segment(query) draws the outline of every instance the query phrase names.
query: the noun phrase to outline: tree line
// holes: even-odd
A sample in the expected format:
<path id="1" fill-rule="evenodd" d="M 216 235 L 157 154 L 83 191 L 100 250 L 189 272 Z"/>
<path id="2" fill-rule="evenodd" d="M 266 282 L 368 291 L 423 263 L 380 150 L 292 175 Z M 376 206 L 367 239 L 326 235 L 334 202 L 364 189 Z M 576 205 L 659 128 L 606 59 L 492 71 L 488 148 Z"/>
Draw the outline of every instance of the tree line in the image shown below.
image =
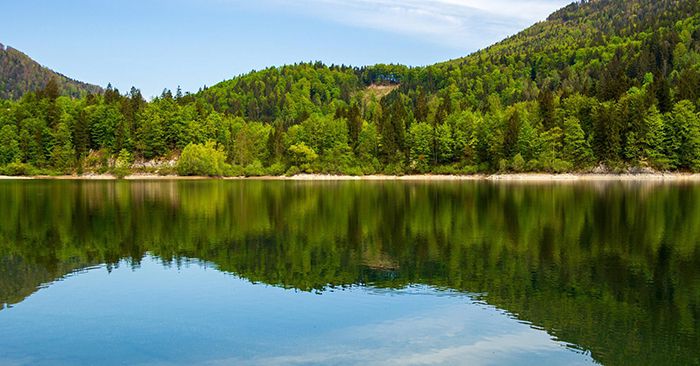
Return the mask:
<path id="1" fill-rule="evenodd" d="M 465 58 L 425 67 L 382 65 L 361 68 L 313 63 L 303 63 L 251 72 L 193 93 L 167 91 L 147 102 L 136 87 L 124 94 L 110 86 L 103 92 L 79 98 L 64 96 L 55 79 L 38 92 L 25 94 L 21 99 L 0 101 L 0 170 L 5 174 L 111 172 L 120 175 L 133 171 L 223 176 L 309 173 L 370 174 L 447 173 L 637 171 L 645 170 L 700 171 L 700 5 L 697 1 L 656 0 L 576 2 L 523 32 Z"/>

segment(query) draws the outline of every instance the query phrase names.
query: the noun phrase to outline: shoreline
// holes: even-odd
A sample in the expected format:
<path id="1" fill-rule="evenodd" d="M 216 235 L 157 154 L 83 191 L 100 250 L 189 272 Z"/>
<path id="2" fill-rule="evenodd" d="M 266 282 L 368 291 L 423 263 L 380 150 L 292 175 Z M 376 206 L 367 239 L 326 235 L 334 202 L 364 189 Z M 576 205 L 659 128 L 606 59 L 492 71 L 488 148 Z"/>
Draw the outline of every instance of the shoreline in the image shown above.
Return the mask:
<path id="1" fill-rule="evenodd" d="M 303 174 L 292 176 L 231 177 L 178 176 L 172 175 L 135 174 L 126 176 L 122 180 L 133 181 L 197 180 L 253 180 L 286 181 L 483 181 L 506 182 L 574 182 L 597 181 L 671 181 L 700 182 L 700 173 L 666 173 L 618 174 L 561 174 L 527 173 L 525 174 L 463 175 L 406 175 L 402 176 L 384 175 L 351 176 L 341 175 Z M 0 176 L 0 180 L 69 180 L 104 181 L 119 180 L 116 176 L 104 174 L 97 175 L 27 176 Z"/>

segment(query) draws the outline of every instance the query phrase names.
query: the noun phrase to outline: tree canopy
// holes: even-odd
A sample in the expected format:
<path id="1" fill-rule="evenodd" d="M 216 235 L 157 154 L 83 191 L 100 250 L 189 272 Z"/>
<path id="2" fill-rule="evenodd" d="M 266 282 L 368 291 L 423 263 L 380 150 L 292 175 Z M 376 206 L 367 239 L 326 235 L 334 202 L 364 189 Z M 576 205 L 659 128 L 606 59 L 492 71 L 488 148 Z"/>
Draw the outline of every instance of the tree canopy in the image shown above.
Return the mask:
<path id="1" fill-rule="evenodd" d="M 346 174 L 463 173 L 507 171 L 585 172 L 600 167 L 613 171 L 647 169 L 685 171 L 700 171 L 700 2 L 687 0 L 645 0 L 623 1 L 604 0 L 575 2 L 520 33 L 466 57 L 426 67 L 376 65 L 362 68 L 313 62 L 271 68 L 242 75 L 194 93 L 163 91 L 162 95 L 147 102 L 135 87 L 125 94 L 109 86 L 105 91 L 78 98 L 64 96 L 65 84 L 52 83 L 15 101 L 0 101 L 0 139 L 7 142 L 0 152 L 0 166 L 23 164 L 39 169 L 64 172 L 92 170 L 109 171 L 122 149 L 133 155 L 136 166 L 161 166 L 158 162 L 175 160 L 187 145 L 213 143 L 225 156 L 226 172 L 254 171 L 261 173 L 302 171 Z"/>

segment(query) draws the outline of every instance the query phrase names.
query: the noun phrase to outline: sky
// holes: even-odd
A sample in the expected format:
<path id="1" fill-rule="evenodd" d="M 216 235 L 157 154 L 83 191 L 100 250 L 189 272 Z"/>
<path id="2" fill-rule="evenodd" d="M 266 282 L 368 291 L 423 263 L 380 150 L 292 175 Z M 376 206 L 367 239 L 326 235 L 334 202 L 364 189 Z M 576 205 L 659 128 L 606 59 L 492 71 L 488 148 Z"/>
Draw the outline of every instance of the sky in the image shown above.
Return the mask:
<path id="1" fill-rule="evenodd" d="M 380 63 L 399 63 L 414 66 L 426 65 L 464 56 L 500 40 L 544 19 L 553 11 L 573 0 L 242 0 L 130 0 L 108 1 L 80 0 L 0 0 L 0 42 L 20 50 L 42 64 L 71 78 L 103 86 L 110 83 L 125 93 L 132 85 L 141 89 L 146 96 L 159 95 L 164 88 L 195 92 L 204 85 L 211 85 L 252 70 L 304 61 L 322 61 L 326 63 L 359 66 Z"/>

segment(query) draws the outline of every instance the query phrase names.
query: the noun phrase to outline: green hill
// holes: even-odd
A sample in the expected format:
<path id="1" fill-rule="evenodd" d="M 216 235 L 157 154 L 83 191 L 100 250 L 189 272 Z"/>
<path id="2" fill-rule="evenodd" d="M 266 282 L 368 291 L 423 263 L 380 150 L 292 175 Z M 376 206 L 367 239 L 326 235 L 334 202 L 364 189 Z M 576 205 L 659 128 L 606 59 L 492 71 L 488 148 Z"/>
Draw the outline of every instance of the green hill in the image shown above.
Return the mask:
<path id="1" fill-rule="evenodd" d="M 23 53 L 11 47 L 0 44 L 0 99 L 18 99 L 27 92 L 40 90 L 45 87 L 49 80 L 56 78 L 62 93 L 69 96 L 78 97 L 82 96 L 88 93 L 98 93 L 102 91 L 100 87 L 77 81 L 42 66 Z"/>
<path id="2" fill-rule="evenodd" d="M 387 65 L 356 67 L 305 63 L 271 68 L 242 75 L 191 94 L 166 92 L 147 104 L 135 88 L 125 96 L 110 88 L 101 95 L 78 99 L 52 99 L 42 95 L 28 96 L 0 111 L 0 125 L 9 126 L 0 137 L 10 147 L 0 152 L 0 166 L 15 162 L 67 172 L 83 169 L 110 170 L 109 159 L 124 151 L 123 158 L 156 159 L 175 157 L 190 144 L 215 143 L 209 148 L 222 150 L 222 162 L 210 162 L 208 175 L 250 175 L 313 172 L 353 174 L 451 173 L 548 171 L 553 172 L 622 171 L 659 170 L 700 171 L 700 15 L 700 2 L 693 0 L 600 0 L 574 3 L 552 14 L 548 19 L 494 45 L 466 57 L 426 67 Z M 187 155 L 191 158 L 211 150 L 194 148 Z M 182 169 L 181 174 L 204 174 L 204 169 Z M 9 171 L 26 171 L 27 165 Z"/>

